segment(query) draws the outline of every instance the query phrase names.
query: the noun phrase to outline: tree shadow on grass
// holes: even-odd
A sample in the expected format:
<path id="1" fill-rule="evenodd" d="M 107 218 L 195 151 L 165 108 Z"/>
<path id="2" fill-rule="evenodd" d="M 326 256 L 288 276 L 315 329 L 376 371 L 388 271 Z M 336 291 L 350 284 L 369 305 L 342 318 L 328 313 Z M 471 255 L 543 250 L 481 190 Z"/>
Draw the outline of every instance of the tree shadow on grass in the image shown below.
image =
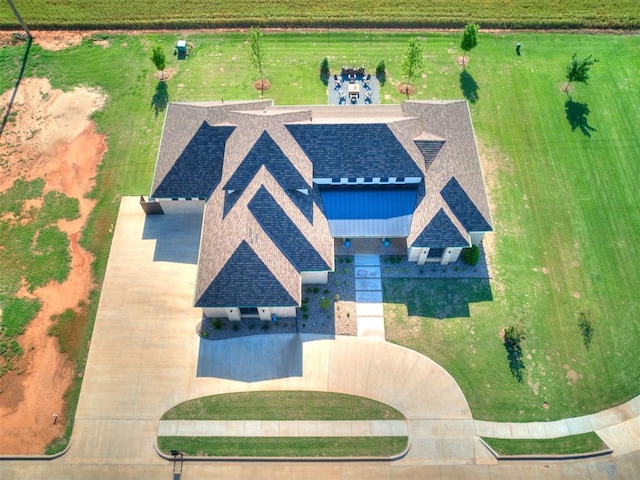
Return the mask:
<path id="1" fill-rule="evenodd" d="M 591 132 L 598 131 L 593 126 L 589 125 L 588 118 L 590 110 L 587 104 L 585 103 L 574 102 L 570 96 L 565 103 L 565 109 L 566 117 L 571 127 L 572 131 L 579 129 L 586 137 L 591 137 Z"/>
<path id="2" fill-rule="evenodd" d="M 478 93 L 479 87 L 472 75 L 465 70 L 460 73 L 460 87 L 464 96 L 468 101 L 472 103 L 476 103 L 479 99 L 479 95 Z"/>
<path id="3" fill-rule="evenodd" d="M 161 112 L 166 109 L 169 102 L 169 97 L 167 85 L 165 81 L 159 81 L 156 87 L 155 92 L 151 100 L 151 105 L 154 109 L 156 116 Z"/>
<path id="4" fill-rule="evenodd" d="M 523 373 L 525 366 L 523 359 L 523 354 L 521 346 L 517 343 L 511 343 L 505 340 L 504 345 L 507 352 L 507 357 L 509 364 L 509 368 L 513 376 L 519 383 L 523 383 Z"/>

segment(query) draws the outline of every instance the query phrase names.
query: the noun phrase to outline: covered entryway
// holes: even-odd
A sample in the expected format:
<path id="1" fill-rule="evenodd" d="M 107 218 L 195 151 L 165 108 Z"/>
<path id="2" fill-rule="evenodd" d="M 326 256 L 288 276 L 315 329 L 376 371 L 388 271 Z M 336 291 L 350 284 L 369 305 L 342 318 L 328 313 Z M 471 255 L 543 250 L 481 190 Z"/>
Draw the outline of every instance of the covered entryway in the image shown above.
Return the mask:
<path id="1" fill-rule="evenodd" d="M 417 196 L 417 188 L 413 186 L 390 185 L 386 186 L 340 186 L 320 189 L 325 212 L 331 233 L 335 240 L 335 255 L 369 254 L 386 255 L 407 255 L 406 237 L 409 233 Z"/>

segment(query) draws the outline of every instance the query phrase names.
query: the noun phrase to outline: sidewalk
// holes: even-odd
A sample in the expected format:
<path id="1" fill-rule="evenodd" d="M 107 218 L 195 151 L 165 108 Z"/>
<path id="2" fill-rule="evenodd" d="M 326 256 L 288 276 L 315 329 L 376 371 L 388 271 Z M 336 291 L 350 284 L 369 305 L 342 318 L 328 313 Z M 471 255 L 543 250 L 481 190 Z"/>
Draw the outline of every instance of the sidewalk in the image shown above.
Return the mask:
<path id="1" fill-rule="evenodd" d="M 509 422 L 493 422 L 478 420 L 474 420 L 477 436 L 510 439 L 543 439 L 556 438 L 590 432 L 596 432 L 607 445 L 614 450 L 614 455 L 622 455 L 636 451 L 640 448 L 640 395 L 623 404 L 594 414 L 548 422 L 513 423 Z"/>
<path id="2" fill-rule="evenodd" d="M 233 437 L 317 437 L 341 437 L 356 436 L 360 437 L 381 436 L 408 436 L 407 422 L 403 420 L 340 421 L 208 421 L 167 420 L 159 422 L 158 436 L 182 436 Z"/>

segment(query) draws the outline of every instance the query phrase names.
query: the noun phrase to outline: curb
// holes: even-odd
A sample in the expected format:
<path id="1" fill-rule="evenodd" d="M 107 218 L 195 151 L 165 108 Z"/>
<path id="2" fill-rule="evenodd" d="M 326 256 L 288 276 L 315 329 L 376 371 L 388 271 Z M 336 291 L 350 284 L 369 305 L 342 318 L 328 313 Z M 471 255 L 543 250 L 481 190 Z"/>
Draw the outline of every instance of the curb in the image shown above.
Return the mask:
<path id="1" fill-rule="evenodd" d="M 153 448 L 159 457 L 168 461 L 177 461 L 175 460 L 194 462 L 290 462 L 383 462 L 396 461 L 405 457 L 409 452 L 411 445 L 411 440 L 409 436 L 405 450 L 396 455 L 388 457 L 257 457 L 227 456 L 223 457 L 209 456 L 184 456 L 178 459 L 161 451 L 158 446 L 157 439 L 153 442 Z"/>
<path id="2" fill-rule="evenodd" d="M 57 459 L 61 457 L 67 453 L 71 446 L 71 440 L 68 444 L 62 451 L 52 455 L 0 455 L 0 462 L 5 461 L 49 461 Z"/>
<path id="3" fill-rule="evenodd" d="M 477 437 L 480 441 L 498 461 L 534 461 L 547 460 L 551 461 L 578 460 L 599 457 L 609 455 L 613 453 L 613 449 L 608 449 L 592 452 L 573 454 L 560 455 L 556 454 L 545 455 L 541 454 L 527 455 L 502 455 L 497 453 L 481 436 Z"/>

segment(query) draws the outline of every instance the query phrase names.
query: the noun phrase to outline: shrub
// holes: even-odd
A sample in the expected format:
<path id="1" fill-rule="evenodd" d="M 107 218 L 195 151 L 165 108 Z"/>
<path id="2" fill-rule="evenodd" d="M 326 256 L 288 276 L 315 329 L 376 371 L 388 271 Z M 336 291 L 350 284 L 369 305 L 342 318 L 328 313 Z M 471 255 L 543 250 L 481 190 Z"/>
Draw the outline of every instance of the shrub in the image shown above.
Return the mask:
<path id="1" fill-rule="evenodd" d="M 318 293 L 319 291 L 319 287 L 314 287 L 313 289 L 313 293 Z"/>
<path id="2" fill-rule="evenodd" d="M 523 325 L 519 323 L 515 323 L 505 328 L 504 337 L 504 343 L 510 346 L 519 346 L 521 342 L 525 339 L 525 331 Z"/>
<path id="3" fill-rule="evenodd" d="M 303 319 L 306 320 L 310 317 L 309 316 L 308 313 L 304 313 L 303 315 Z"/>
<path id="4" fill-rule="evenodd" d="M 304 304 L 301 307 L 301 311 L 303 312 L 307 312 L 308 310 L 308 305 Z"/>
<path id="5" fill-rule="evenodd" d="M 239 331 L 240 327 L 240 325 L 236 323 L 235 323 L 232 328 L 232 330 L 236 332 Z"/>
<path id="6" fill-rule="evenodd" d="M 331 305 L 331 301 L 327 298 L 326 297 L 322 297 L 319 302 L 319 305 L 321 309 L 327 310 L 329 309 Z"/>
<path id="7" fill-rule="evenodd" d="M 580 330 L 583 342 L 586 348 L 589 348 L 592 338 L 594 332 L 594 328 L 591 321 L 590 317 L 590 313 L 588 310 L 584 310 L 579 313 L 578 318 L 578 326 Z"/>
<path id="8" fill-rule="evenodd" d="M 214 318 L 212 322 L 213 328 L 217 330 L 220 330 L 222 327 L 222 322 L 220 318 Z"/>
<path id="9" fill-rule="evenodd" d="M 329 293 L 329 289 L 324 289 L 323 293 L 325 294 L 323 295 L 328 295 Z"/>
<path id="10" fill-rule="evenodd" d="M 267 331 L 269 329 L 270 325 L 270 324 L 266 322 L 264 323 L 263 323 L 261 327 L 263 331 Z"/>
<path id="11" fill-rule="evenodd" d="M 384 77 L 386 74 L 386 66 L 385 62 L 382 58 L 376 66 L 376 76 L 380 77 Z"/>
<path id="12" fill-rule="evenodd" d="M 462 252 L 463 261 L 467 264 L 473 266 L 477 265 L 480 258 L 480 253 L 479 249 L 477 245 L 473 245 L 470 247 L 464 248 Z"/>
<path id="13" fill-rule="evenodd" d="M 320 76 L 324 77 L 328 77 L 330 74 L 330 69 L 329 62 L 327 57 L 324 57 L 320 64 Z"/>

